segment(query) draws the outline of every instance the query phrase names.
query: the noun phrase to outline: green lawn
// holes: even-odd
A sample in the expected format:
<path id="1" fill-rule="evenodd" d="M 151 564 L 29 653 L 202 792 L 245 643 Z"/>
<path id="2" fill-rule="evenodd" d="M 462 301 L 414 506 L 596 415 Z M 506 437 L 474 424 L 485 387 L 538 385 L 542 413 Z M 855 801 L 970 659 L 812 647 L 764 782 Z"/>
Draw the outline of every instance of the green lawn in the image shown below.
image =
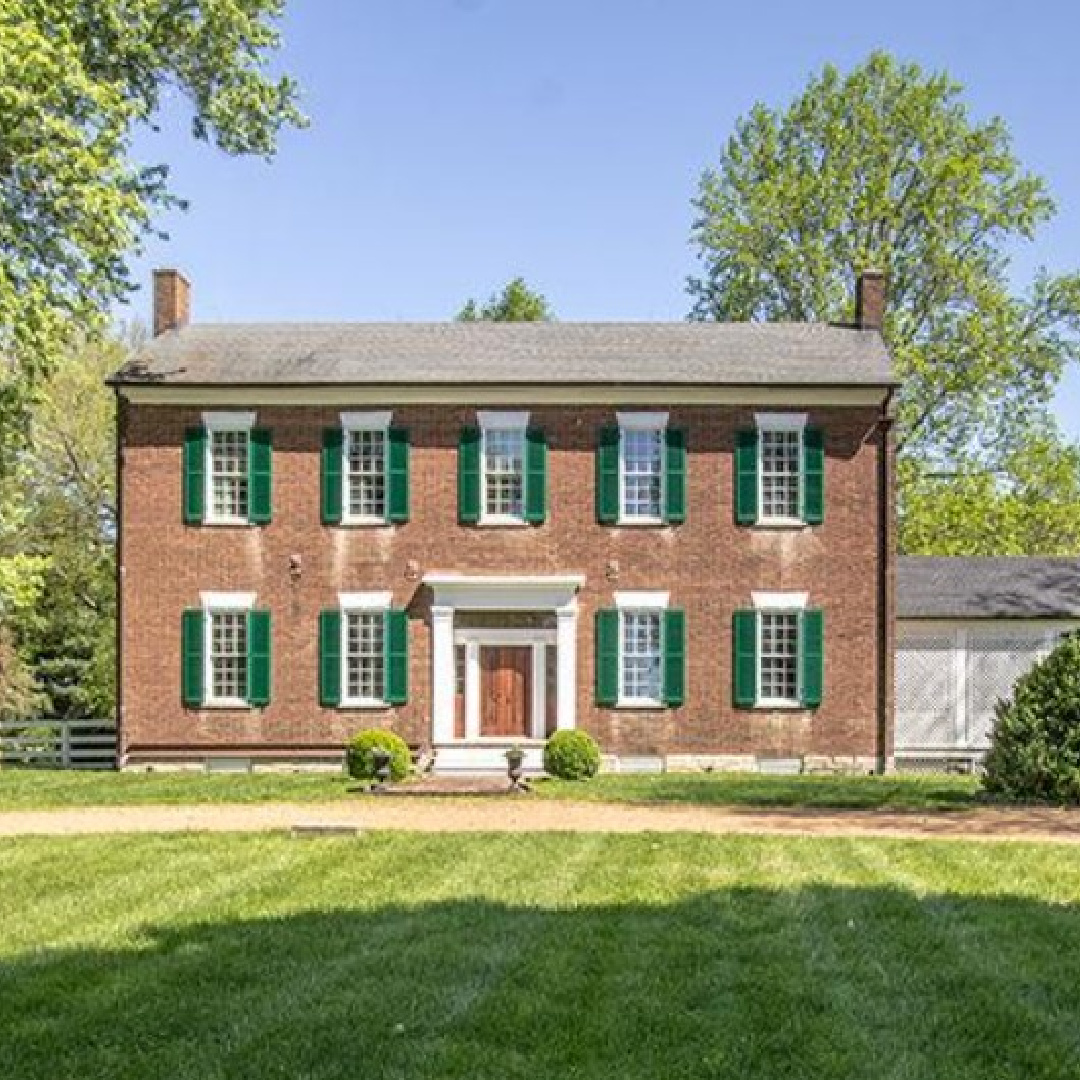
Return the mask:
<path id="1" fill-rule="evenodd" d="M 281 835 L 63 838 L 0 841 L 4 916 L 0 923 L 0 1071 L 5 1079 L 199 1080 L 381 1078 L 644 1080 L 691 1077 L 901 1080 L 1076 1080 L 1080 1066 L 1080 847 L 1046 845 L 682 836 L 454 835 L 371 834 L 357 839 L 293 840 Z"/>
<path id="2" fill-rule="evenodd" d="M 534 788 L 541 797 L 663 804 L 667 803 L 759 807 L 870 808 L 925 810 L 965 808 L 980 805 L 978 782 L 972 778 L 949 776 L 836 777 L 816 776 L 783 777 L 751 774 L 695 774 L 671 773 L 662 775 L 604 775 L 585 783 L 539 782 Z M 9 769 L 0 771 L 0 810 L 107 805 L 173 804 L 217 802 L 311 801 L 355 797 L 357 783 L 336 775 L 308 774 L 103 773 Z"/>

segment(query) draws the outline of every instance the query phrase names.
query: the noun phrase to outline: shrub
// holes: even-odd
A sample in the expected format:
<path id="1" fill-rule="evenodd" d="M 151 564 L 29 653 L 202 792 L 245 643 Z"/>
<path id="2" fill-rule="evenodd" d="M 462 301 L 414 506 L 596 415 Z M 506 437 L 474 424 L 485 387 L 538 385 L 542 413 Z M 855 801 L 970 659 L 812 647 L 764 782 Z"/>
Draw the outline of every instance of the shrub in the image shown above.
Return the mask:
<path id="1" fill-rule="evenodd" d="M 996 723 L 986 764 L 984 786 L 988 792 L 1013 799 L 1032 799 L 1064 803 L 1080 803 L 1080 635 L 1070 635 L 1044 660 L 1017 681 L 1012 700 L 999 702 L 996 708 Z"/>
<path id="2" fill-rule="evenodd" d="M 555 733 L 547 740 L 544 750 L 544 767 L 547 773 L 555 777 L 566 780 L 584 780 L 597 774 L 600 763 L 600 753 L 598 745 L 592 737 L 585 732 L 573 730 L 562 730 Z"/>
<path id="3" fill-rule="evenodd" d="M 358 780 L 375 780 L 375 765 L 372 751 L 379 747 L 390 752 L 391 780 L 396 781 L 404 780 L 408 774 L 411 761 L 410 751 L 402 738 L 391 731 L 379 728 L 363 730 L 350 739 L 346 745 L 346 767 L 349 775 Z"/>

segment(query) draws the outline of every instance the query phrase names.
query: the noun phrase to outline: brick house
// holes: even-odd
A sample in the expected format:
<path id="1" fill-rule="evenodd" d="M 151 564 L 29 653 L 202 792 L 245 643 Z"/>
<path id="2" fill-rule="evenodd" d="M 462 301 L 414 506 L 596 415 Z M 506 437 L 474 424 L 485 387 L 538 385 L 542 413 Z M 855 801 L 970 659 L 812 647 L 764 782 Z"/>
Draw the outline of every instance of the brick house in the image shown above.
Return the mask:
<path id="1" fill-rule="evenodd" d="M 121 760 L 125 765 L 339 761 L 343 740 L 364 726 L 388 725 L 446 770 L 499 768 L 508 745 L 525 745 L 528 765 L 539 766 L 542 740 L 558 728 L 592 732 L 613 767 L 753 767 L 765 758 L 803 759 L 805 766 L 885 767 L 891 752 L 893 543 L 890 420 L 894 380 L 880 328 L 885 286 L 876 271 L 860 277 L 853 324 L 189 324 L 189 285 L 177 271 L 158 271 L 154 283 L 154 339 L 112 379 L 119 401 Z"/>

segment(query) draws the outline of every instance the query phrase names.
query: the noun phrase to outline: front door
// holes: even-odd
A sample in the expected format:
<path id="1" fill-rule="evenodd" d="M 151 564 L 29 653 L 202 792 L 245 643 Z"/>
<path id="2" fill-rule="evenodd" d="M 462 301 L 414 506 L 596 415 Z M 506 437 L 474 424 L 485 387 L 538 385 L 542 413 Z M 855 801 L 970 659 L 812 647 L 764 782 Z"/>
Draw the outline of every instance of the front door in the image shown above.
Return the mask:
<path id="1" fill-rule="evenodd" d="M 480 651 L 480 733 L 482 737 L 522 739 L 528 737 L 530 729 L 532 646 L 481 646 Z"/>

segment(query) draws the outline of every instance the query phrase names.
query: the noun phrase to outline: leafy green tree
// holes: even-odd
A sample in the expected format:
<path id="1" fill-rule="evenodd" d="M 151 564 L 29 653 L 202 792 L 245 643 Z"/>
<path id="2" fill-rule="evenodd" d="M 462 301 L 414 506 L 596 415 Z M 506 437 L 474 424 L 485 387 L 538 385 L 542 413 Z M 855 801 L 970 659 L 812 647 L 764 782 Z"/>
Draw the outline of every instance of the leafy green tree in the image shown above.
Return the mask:
<path id="1" fill-rule="evenodd" d="M 0 0 L 0 359 L 0 431 L 6 432 L 7 461 L 25 433 L 19 424 L 38 380 L 47 375 L 80 336 L 104 325 L 104 312 L 133 289 L 126 261 L 152 227 L 154 212 L 182 202 L 168 190 L 166 166 L 138 164 L 130 153 L 134 129 L 156 122 L 164 94 L 177 91 L 190 106 L 192 135 L 231 154 L 273 155 L 280 129 L 303 123 L 292 79 L 267 75 L 267 66 L 280 41 L 276 25 L 284 0 Z"/>
<path id="2" fill-rule="evenodd" d="M 737 126 L 719 161 L 701 177 L 692 236 L 702 262 L 702 274 L 689 282 L 694 318 L 850 321 L 854 278 L 870 265 L 886 270 L 890 294 L 885 328 L 903 386 L 897 406 L 902 515 L 918 505 L 927 473 L 956 476 L 950 495 L 960 499 L 974 476 L 1009 476 L 1009 462 L 1028 449 L 1033 430 L 1046 441 L 1050 401 L 1065 366 L 1080 355 L 1080 275 L 1038 272 L 1022 295 L 1009 286 L 1009 251 L 1051 218 L 1055 208 L 1042 180 L 1021 167 L 1002 120 L 973 121 L 961 99 L 961 87 L 945 74 L 929 74 L 877 51 L 847 76 L 828 65 L 787 108 L 778 111 L 759 104 Z M 1056 468 L 1074 459 L 1058 447 Z M 993 494 L 1010 495 L 1007 482 Z M 919 525 L 920 547 L 929 533 Z"/>
<path id="3" fill-rule="evenodd" d="M 543 295 L 530 289 L 522 277 L 512 279 L 500 292 L 494 293 L 482 304 L 470 298 L 455 316 L 456 321 L 467 322 L 483 321 L 516 322 L 551 321 L 554 316 L 549 304 Z"/>

